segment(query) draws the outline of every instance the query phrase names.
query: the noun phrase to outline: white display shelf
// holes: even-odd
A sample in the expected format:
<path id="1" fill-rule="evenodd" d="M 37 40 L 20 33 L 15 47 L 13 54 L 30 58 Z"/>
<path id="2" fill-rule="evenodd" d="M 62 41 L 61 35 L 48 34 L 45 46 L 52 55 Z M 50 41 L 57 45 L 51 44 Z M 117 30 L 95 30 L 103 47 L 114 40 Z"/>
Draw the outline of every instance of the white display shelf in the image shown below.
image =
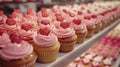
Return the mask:
<path id="1" fill-rule="evenodd" d="M 46 64 L 41 63 L 37 63 L 36 62 L 35 67 L 66 67 L 66 65 L 67 65 L 72 61 L 79 56 L 89 48 L 93 45 L 94 45 L 94 43 L 98 41 L 99 39 L 100 41 L 100 37 L 101 38 L 110 31 L 118 24 L 120 23 L 120 19 L 118 20 L 110 25 L 110 26 L 107 27 L 103 30 L 96 34 L 94 34 L 94 36 L 90 38 L 85 40 L 85 42 L 81 44 L 77 44 L 75 45 L 75 49 L 72 51 L 68 53 L 62 53 L 60 52 L 56 61 L 49 63 L 44 63 Z"/>
<path id="2" fill-rule="evenodd" d="M 116 62 L 113 67 L 120 67 L 120 54 L 118 58 L 116 61 Z"/>

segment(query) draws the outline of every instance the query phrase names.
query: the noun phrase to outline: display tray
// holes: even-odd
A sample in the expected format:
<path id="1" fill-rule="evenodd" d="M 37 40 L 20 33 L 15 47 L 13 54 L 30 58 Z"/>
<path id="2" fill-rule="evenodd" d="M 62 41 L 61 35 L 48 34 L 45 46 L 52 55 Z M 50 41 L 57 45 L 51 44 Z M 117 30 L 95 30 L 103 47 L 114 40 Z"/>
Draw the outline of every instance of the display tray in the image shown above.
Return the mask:
<path id="1" fill-rule="evenodd" d="M 99 32 L 100 33 L 94 34 L 94 36 L 93 37 L 86 39 L 84 43 L 80 44 L 76 44 L 75 47 L 76 48 L 72 51 L 68 53 L 62 53 L 60 52 L 56 61 L 49 63 L 44 63 L 46 64 L 42 63 L 37 63 L 39 62 L 35 63 L 35 67 L 65 67 L 72 61 L 79 56 L 89 48 L 93 45 L 96 43 L 94 42 L 97 42 L 99 40 L 106 34 L 110 31 L 118 24 L 119 24 L 120 20 L 120 19 L 116 21 L 104 29 Z M 119 56 L 119 61 L 117 60 L 118 61 L 114 64 L 116 65 L 118 64 L 115 64 L 119 62 L 120 64 L 120 58 Z M 114 67 L 118 67 L 120 66 L 116 66 Z"/>
<path id="2" fill-rule="evenodd" d="M 120 67 L 120 54 L 116 62 L 113 67 Z"/>

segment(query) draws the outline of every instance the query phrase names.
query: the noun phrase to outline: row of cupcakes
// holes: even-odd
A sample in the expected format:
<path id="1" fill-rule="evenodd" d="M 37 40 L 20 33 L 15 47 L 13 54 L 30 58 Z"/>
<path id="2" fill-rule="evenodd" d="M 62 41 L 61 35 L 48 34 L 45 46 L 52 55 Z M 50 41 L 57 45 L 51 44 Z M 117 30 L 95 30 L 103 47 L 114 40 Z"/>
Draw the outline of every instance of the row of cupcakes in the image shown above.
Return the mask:
<path id="1" fill-rule="evenodd" d="M 86 36 L 91 37 L 94 33 L 96 27 L 98 27 L 95 24 L 99 18 L 100 15 L 103 19 L 100 20 L 100 23 L 103 23 L 99 25 L 103 28 L 104 25 L 106 26 L 113 22 L 108 22 L 108 20 L 111 21 L 118 19 L 120 11 L 120 8 L 117 6 L 113 6 L 109 8 L 111 9 L 106 9 L 104 10 L 108 12 L 103 12 L 102 14 L 96 15 L 91 14 L 91 11 L 85 12 L 85 16 L 76 14 L 76 11 L 79 11 L 78 13 L 81 14 L 79 13 L 83 14 L 79 10 L 79 8 L 73 12 L 67 9 L 63 9 L 63 7 L 64 7 L 68 8 L 65 6 L 57 6 L 57 8 L 55 7 L 49 9 L 45 8 L 43 8 L 37 13 L 32 10 L 33 9 L 28 9 L 26 13 L 24 14 L 21 13 L 20 10 L 14 10 L 12 14 L 11 15 L 10 13 L 8 17 L 3 14 L 3 11 L 0 11 L 0 15 L 1 19 L 0 24 L 1 41 L 0 48 L 0 56 L 1 60 L 0 60 L 3 66 L 6 65 L 3 61 L 7 59 L 4 58 L 7 58 L 8 59 L 8 63 L 10 62 L 8 58 L 11 58 L 12 56 L 12 60 L 17 59 L 19 58 L 15 58 L 17 55 L 18 57 L 17 53 L 19 54 L 19 50 L 18 48 L 23 48 L 23 51 L 20 51 L 24 53 L 24 49 L 26 53 L 27 50 L 26 50 L 23 45 L 23 41 L 27 42 L 25 45 L 28 43 L 31 47 L 31 51 L 34 50 L 32 49 L 34 46 L 34 49 L 37 54 L 38 55 L 37 60 L 40 62 L 46 63 L 47 62 L 51 62 L 55 60 L 57 58 L 58 54 L 59 51 L 64 52 L 69 52 L 73 50 L 77 40 L 77 42 L 83 42 L 86 37 Z M 21 53 L 22 55 L 19 59 L 29 56 L 27 52 L 27 56 L 25 53 L 25 55 Z M 86 7 L 82 7 L 82 9 L 89 7 L 84 4 L 82 5 Z M 75 9 L 72 7 L 67 7 L 73 9 Z M 10 39 L 8 38 L 12 39 L 10 41 L 9 40 L 6 39 Z M 13 46 L 12 45 L 12 44 L 14 45 L 15 43 L 15 47 Z M 9 48 L 10 47 L 10 50 L 6 50 Z M 91 6 L 95 4 L 90 4 Z M 104 7 L 108 7 L 109 6 L 104 6 Z M 9 42 L 7 42 L 6 44 L 6 40 Z M 111 18 L 112 16 L 112 19 L 108 19 Z M 17 51 L 17 48 L 18 49 L 18 53 Z M 104 24 L 105 22 L 107 24 Z M 35 56 L 34 56 L 35 58 L 37 57 Z M 6 35 L 3 34 L 5 33 Z M 28 48 L 29 52 L 30 51 Z M 98 7 L 97 9 L 99 9 Z M 101 7 L 100 9 L 102 9 Z M 84 10 L 80 10 L 82 11 Z M 106 17 L 107 15 L 107 19 Z M 98 28 L 100 28 L 99 26 Z M 5 39 L 3 38 L 7 38 Z M 10 43 L 11 45 L 9 45 Z M 9 47 L 7 47 L 8 45 Z M 26 61 L 25 63 L 27 63 Z M 19 67 L 18 65 L 17 67 Z M 89 14 L 91 15 L 88 15 Z M 7 35 L 9 36 L 6 36 Z M 31 52 L 29 53 L 30 54 Z"/>
<path id="2" fill-rule="evenodd" d="M 22 14 L 20 11 L 20 10 L 15 9 L 12 14 L 11 13 L 8 17 L 3 14 L 3 11 L 0 11 L 1 17 L 0 21 L 1 27 L 3 26 L 7 31 L 12 32 L 16 32 L 21 31 L 20 33 L 24 35 L 26 39 L 31 37 L 33 37 L 29 35 L 31 34 L 32 35 L 36 34 L 36 29 L 37 29 L 41 26 L 48 26 L 52 29 L 60 27 L 60 23 L 65 22 L 67 22 L 70 26 L 68 27 L 72 27 L 75 31 L 76 35 L 78 36 L 77 41 L 77 43 L 83 43 L 87 36 L 88 37 L 92 37 L 94 33 L 96 33 L 100 31 L 100 30 L 105 28 L 106 27 L 114 21 L 119 18 L 120 14 L 120 10 L 119 6 L 115 6 L 116 3 L 111 3 L 107 2 L 109 3 L 103 3 L 101 4 L 97 3 L 89 4 L 73 5 L 59 6 L 55 6 L 52 8 L 40 8 L 42 9 L 38 12 L 37 13 L 31 9 L 28 9 L 25 14 Z M 23 33 L 26 33 L 30 36 L 28 36 L 25 34 Z M 105 5 L 106 4 L 108 5 Z M 92 9 L 89 9 L 90 8 Z"/>
<path id="3" fill-rule="evenodd" d="M 69 67 L 113 67 L 113 66 L 120 54 L 120 36 L 118 35 L 120 32 L 120 27 L 119 29 L 120 24 L 109 33 L 105 36 L 99 41 L 84 53 L 77 58 L 71 63 L 67 66 Z"/>

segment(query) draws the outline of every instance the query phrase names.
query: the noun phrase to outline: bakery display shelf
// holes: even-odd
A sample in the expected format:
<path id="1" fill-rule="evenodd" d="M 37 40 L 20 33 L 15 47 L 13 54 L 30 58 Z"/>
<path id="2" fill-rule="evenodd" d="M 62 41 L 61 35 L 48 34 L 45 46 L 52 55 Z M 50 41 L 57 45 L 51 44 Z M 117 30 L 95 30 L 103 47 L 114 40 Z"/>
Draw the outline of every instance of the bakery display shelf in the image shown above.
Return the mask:
<path id="1" fill-rule="evenodd" d="M 116 62 L 113 67 L 120 67 L 120 54 Z"/>
<path id="2" fill-rule="evenodd" d="M 94 45 L 95 42 L 99 40 L 101 39 L 99 38 L 101 38 L 106 34 L 118 24 L 119 24 L 120 20 L 120 19 L 116 21 L 107 27 L 103 30 L 96 34 L 94 34 L 94 36 L 90 38 L 86 39 L 86 41 L 85 42 L 81 44 L 77 44 L 75 45 L 75 49 L 72 51 L 68 53 L 62 53 L 60 52 L 56 61 L 49 63 L 44 63 L 46 64 L 42 63 L 37 63 L 36 62 L 35 67 L 41 67 L 39 66 L 46 67 L 64 67 L 70 63 L 72 61 L 79 56 L 89 48 L 93 45 Z"/>

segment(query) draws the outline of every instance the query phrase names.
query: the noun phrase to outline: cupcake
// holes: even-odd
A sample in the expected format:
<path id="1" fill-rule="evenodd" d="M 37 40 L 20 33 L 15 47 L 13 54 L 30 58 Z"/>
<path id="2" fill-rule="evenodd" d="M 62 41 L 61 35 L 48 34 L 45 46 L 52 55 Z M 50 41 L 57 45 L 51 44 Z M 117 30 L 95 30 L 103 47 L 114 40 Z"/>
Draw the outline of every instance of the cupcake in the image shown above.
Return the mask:
<path id="1" fill-rule="evenodd" d="M 82 62 L 84 65 L 84 66 L 88 67 L 86 66 L 90 66 L 88 65 L 92 62 L 88 59 L 83 59 Z"/>
<path id="2" fill-rule="evenodd" d="M 22 12 L 18 9 L 13 9 L 15 10 L 11 13 L 13 14 L 9 14 L 9 18 L 10 18 L 14 19 L 17 23 L 21 23 L 23 20 L 23 16 Z"/>
<path id="3" fill-rule="evenodd" d="M 0 10 L 0 25 L 5 23 L 7 19 L 7 17 L 8 16 L 4 15 L 4 12 Z"/>
<path id="4" fill-rule="evenodd" d="M 77 64 L 75 63 L 71 63 L 66 67 L 77 67 Z"/>
<path id="5" fill-rule="evenodd" d="M 74 46 L 77 40 L 77 37 L 74 30 L 73 29 L 73 28 L 68 27 L 71 25 L 67 22 L 61 22 L 60 27 L 59 28 L 55 28 L 53 31 L 56 36 L 57 36 L 60 43 L 60 51 L 63 52 L 69 52 L 73 50 L 74 48 Z"/>
<path id="6" fill-rule="evenodd" d="M 80 57 L 77 57 L 74 61 L 75 63 L 79 63 L 81 61 Z"/>
<path id="7" fill-rule="evenodd" d="M 15 33 L 19 31 L 20 30 L 20 26 L 16 20 L 12 18 L 8 18 L 6 21 L 6 23 L 4 25 L 6 31 L 10 34 L 11 33 Z"/>
<path id="8" fill-rule="evenodd" d="M 42 10 L 37 13 L 37 17 L 38 25 L 40 25 L 41 21 L 44 20 L 49 20 L 51 23 L 52 19 L 47 10 L 47 8 L 44 8 L 44 7 L 40 9 Z"/>
<path id="9" fill-rule="evenodd" d="M 20 34 L 23 38 L 23 40 L 27 41 L 32 44 L 33 42 L 33 36 L 37 34 L 37 28 L 33 27 L 33 25 L 29 23 L 25 22 L 26 23 L 21 24 L 21 30 L 19 32 Z"/>
<path id="10" fill-rule="evenodd" d="M 60 46 L 60 43 L 59 43 L 56 35 L 52 33 L 48 27 L 47 26 L 45 27 L 40 27 L 40 28 L 37 35 L 36 34 L 33 38 L 34 45 L 33 43 L 34 49 L 38 55 L 37 61 L 38 60 L 39 62 L 46 63 L 51 62 L 57 59 L 58 54 Z"/>
<path id="11" fill-rule="evenodd" d="M 97 55 L 99 56 L 97 56 L 93 58 L 93 62 L 96 62 L 101 63 L 103 59 L 103 56 Z"/>
<path id="12" fill-rule="evenodd" d="M 85 24 L 81 23 L 81 20 L 79 19 L 73 19 L 73 21 L 70 26 L 73 27 L 74 31 L 75 29 L 75 33 L 77 36 L 77 43 L 81 43 L 84 42 L 85 38 L 86 40 L 86 36 L 88 32 Z"/>
<path id="13" fill-rule="evenodd" d="M 0 29 L 0 50 L 5 47 L 5 44 L 8 44 L 10 41 L 10 39 L 8 39 L 9 37 L 5 32 L 4 34 L 4 30 Z"/>
<path id="14" fill-rule="evenodd" d="M 107 14 L 104 12 L 100 13 L 100 14 L 102 18 L 101 23 L 102 21 L 102 29 L 103 29 L 108 25 L 108 21 L 106 20 L 107 18 Z"/>
<path id="15" fill-rule="evenodd" d="M 102 64 L 98 62 L 92 62 L 91 65 L 91 67 L 102 67 Z"/>
<path id="16" fill-rule="evenodd" d="M 93 20 L 94 22 L 95 20 L 95 27 L 96 25 L 95 32 L 96 33 L 97 33 L 101 30 L 102 26 L 102 24 L 100 20 L 101 19 L 96 17 L 99 17 L 95 15 L 91 15 L 91 17 Z"/>
<path id="17" fill-rule="evenodd" d="M 95 27 L 95 23 L 92 19 L 91 21 L 91 17 L 88 15 L 89 16 L 84 16 L 84 20 L 83 18 L 82 23 L 85 23 L 87 27 L 88 33 L 86 37 L 89 38 L 93 36 L 95 31 L 96 25 Z"/>
<path id="18" fill-rule="evenodd" d="M 26 17 L 27 22 L 33 25 L 33 27 L 37 27 L 38 26 L 37 22 L 37 18 L 35 10 L 34 12 L 30 7 L 28 10 L 27 8 L 27 11 L 24 15 L 25 19 Z"/>
<path id="19" fill-rule="evenodd" d="M 5 37 L 6 36 L 2 37 L 7 39 L 8 41 L 9 39 L 9 43 L 4 43 L 5 47 L 4 46 L 1 50 L 0 48 L 0 62 L 2 67 L 34 67 L 35 61 L 36 63 L 37 56 L 35 52 L 34 53 L 32 45 L 27 42 L 22 40 L 22 39 L 19 35 L 15 34 L 10 34 L 10 36 L 6 35 L 8 34 L 4 34 L 2 34 L 7 36 Z"/>
<path id="20" fill-rule="evenodd" d="M 113 61 L 113 59 L 112 59 L 108 57 L 109 58 L 104 59 L 103 61 L 103 65 L 101 66 L 106 67 L 112 67 Z"/>
<path id="21" fill-rule="evenodd" d="M 43 19 L 42 21 L 41 19 L 41 22 L 39 26 L 42 27 L 46 26 L 50 28 L 50 30 L 53 30 L 55 28 L 54 24 L 50 22 L 51 21 L 47 19 Z"/>

